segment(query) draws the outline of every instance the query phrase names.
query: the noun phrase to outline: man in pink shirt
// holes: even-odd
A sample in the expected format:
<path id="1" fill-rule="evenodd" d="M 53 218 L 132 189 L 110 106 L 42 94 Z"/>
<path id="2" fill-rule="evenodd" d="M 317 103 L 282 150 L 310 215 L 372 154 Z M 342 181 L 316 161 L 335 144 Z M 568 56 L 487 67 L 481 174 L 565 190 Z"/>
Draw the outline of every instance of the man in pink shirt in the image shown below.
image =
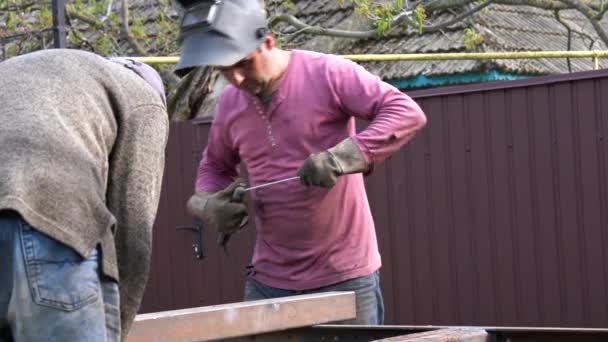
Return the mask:
<path id="1" fill-rule="evenodd" d="M 199 166 L 195 192 L 188 204 L 191 213 L 202 220 L 204 225 L 229 235 L 239 229 L 248 216 L 245 204 L 233 198 L 233 192 L 239 184 L 237 169 L 241 162 L 247 167 L 249 187 L 298 175 L 300 179 L 249 191 L 257 233 L 255 248 L 245 287 L 245 300 L 251 300 L 336 290 L 356 291 L 357 319 L 348 323 L 361 324 L 382 324 L 384 312 L 378 274 L 381 263 L 373 221 L 364 186 L 362 174 L 370 173 L 373 167 L 410 140 L 427 123 L 424 113 L 412 99 L 352 62 L 335 56 L 298 50 L 289 51 L 278 49 L 266 27 L 266 17 L 258 2 L 249 0 L 184 1 L 185 13 L 182 20 L 182 53 L 176 71 L 183 72 L 198 66 L 216 66 L 230 83 L 220 96 L 206 149 Z M 359 134 L 355 132 L 355 118 L 367 119 L 371 124 Z"/>

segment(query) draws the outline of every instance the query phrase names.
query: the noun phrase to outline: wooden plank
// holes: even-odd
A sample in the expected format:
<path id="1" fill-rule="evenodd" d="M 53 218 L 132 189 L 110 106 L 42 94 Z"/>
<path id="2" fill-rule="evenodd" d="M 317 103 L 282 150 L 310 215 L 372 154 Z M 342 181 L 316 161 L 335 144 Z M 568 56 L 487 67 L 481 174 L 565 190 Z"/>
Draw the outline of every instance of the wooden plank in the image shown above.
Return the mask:
<path id="1" fill-rule="evenodd" d="M 486 342 L 490 341 L 490 337 L 486 331 L 482 329 L 468 328 L 464 328 L 460 329 L 456 328 L 452 328 L 448 329 L 442 329 L 420 333 L 411 334 L 393 337 L 377 340 L 374 342 Z"/>
<path id="2" fill-rule="evenodd" d="M 137 315 L 127 342 L 150 341 L 204 341 L 251 335 L 350 319 L 356 318 L 355 296 L 352 292 L 330 292 L 221 305 Z"/>

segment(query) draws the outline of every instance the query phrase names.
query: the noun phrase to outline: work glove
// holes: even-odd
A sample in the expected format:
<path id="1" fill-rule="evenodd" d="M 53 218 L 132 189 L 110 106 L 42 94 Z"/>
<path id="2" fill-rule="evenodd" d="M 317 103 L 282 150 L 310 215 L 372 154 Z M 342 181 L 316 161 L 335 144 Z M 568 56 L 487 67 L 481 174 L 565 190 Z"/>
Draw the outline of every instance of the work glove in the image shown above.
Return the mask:
<path id="1" fill-rule="evenodd" d="M 218 233 L 229 235 L 239 230 L 247 223 L 248 219 L 247 209 L 242 196 L 236 200 L 233 196 L 234 190 L 239 187 L 244 187 L 244 183 L 240 180 L 236 180 L 224 189 L 215 193 L 201 192 L 195 194 L 188 200 L 188 208 L 191 214 L 200 219 L 205 227 L 214 230 Z"/>
<path id="2" fill-rule="evenodd" d="M 370 166 L 356 144 L 351 138 L 347 138 L 335 146 L 325 151 L 319 153 L 311 154 L 304 162 L 297 172 L 297 174 L 300 178 L 301 183 L 307 186 L 311 185 L 328 188 L 333 187 L 337 181 L 337 177 L 342 175 L 362 172 L 366 172 Z"/>

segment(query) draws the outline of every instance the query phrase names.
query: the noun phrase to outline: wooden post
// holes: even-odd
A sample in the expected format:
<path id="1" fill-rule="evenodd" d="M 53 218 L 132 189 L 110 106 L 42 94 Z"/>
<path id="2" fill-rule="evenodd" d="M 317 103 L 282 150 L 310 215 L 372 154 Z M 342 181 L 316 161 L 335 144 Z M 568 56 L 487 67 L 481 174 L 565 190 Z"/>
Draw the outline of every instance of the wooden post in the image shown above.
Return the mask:
<path id="1" fill-rule="evenodd" d="M 66 38 L 65 15 L 65 0 L 53 0 L 52 3 L 53 25 L 54 48 L 67 48 Z"/>

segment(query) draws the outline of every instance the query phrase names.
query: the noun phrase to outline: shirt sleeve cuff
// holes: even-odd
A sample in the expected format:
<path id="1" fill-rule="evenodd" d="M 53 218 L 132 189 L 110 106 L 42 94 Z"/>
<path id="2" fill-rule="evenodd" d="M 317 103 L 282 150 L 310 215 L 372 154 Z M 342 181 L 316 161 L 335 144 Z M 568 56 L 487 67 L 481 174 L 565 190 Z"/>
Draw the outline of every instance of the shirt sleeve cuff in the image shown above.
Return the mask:
<path id="1" fill-rule="evenodd" d="M 371 153 L 367 147 L 357 136 L 353 136 L 352 139 L 360 150 L 368 165 L 368 170 L 362 174 L 366 176 L 372 173 L 375 166 L 375 161 L 374 163 L 373 157 Z"/>

